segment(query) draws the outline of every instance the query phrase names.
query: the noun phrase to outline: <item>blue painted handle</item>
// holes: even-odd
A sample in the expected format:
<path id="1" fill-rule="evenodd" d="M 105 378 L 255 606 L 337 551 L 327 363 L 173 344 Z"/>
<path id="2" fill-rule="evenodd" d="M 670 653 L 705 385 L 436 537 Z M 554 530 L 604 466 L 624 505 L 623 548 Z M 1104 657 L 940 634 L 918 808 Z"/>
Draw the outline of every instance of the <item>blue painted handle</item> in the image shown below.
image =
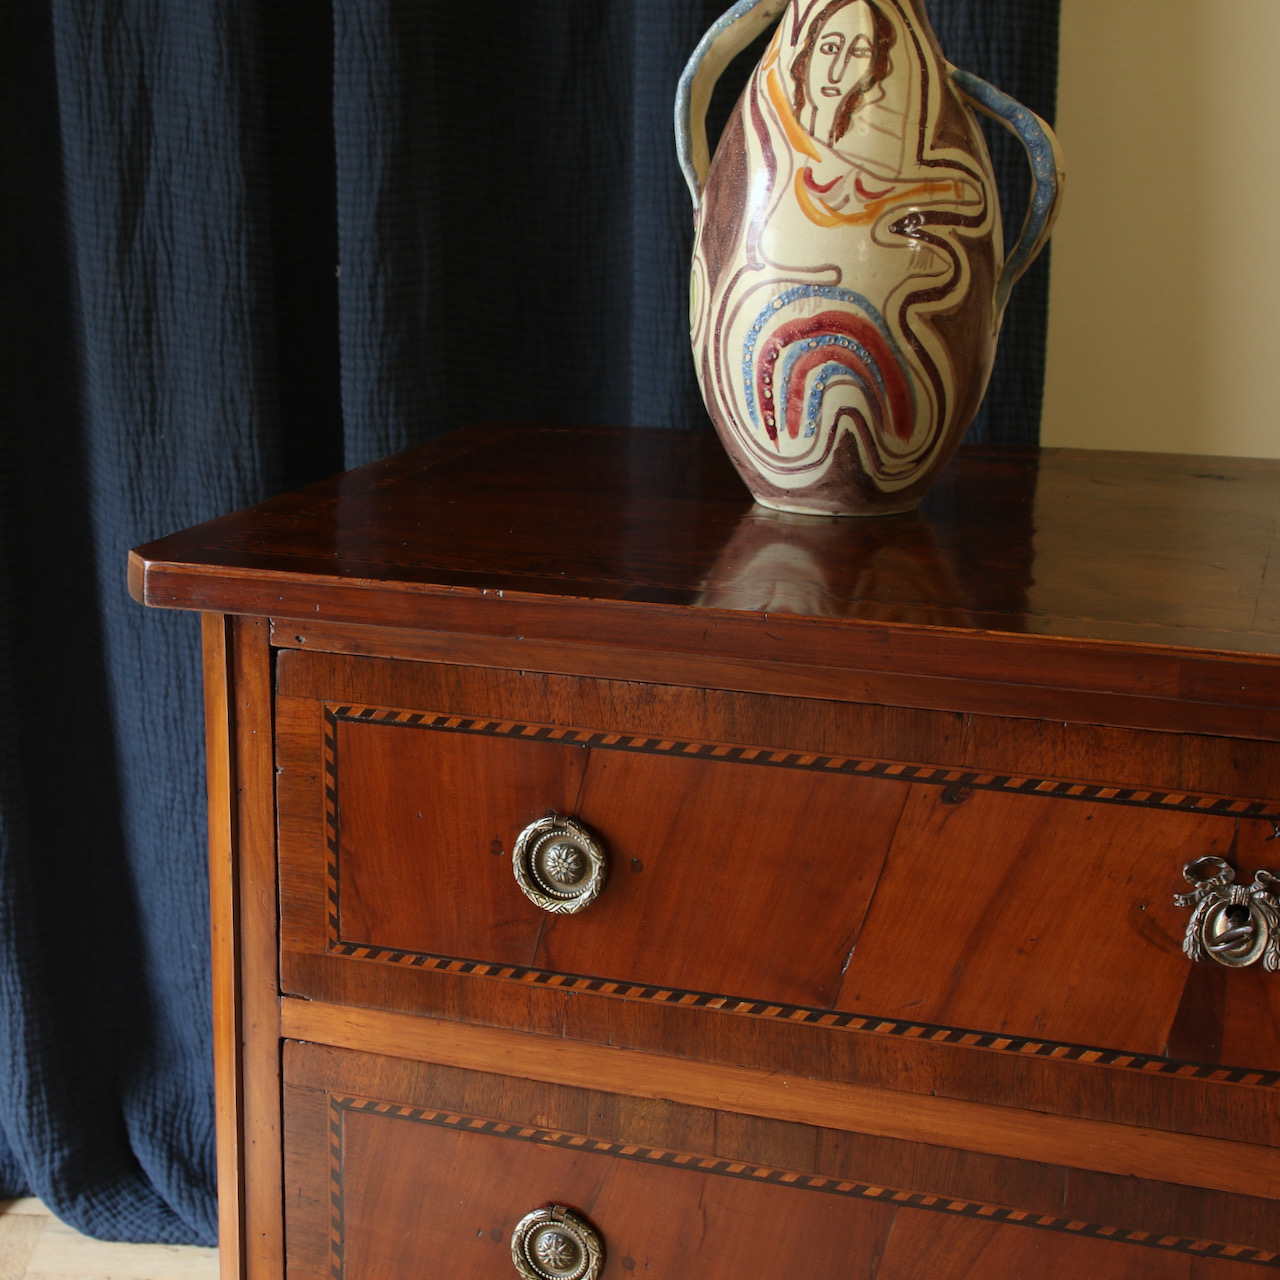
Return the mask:
<path id="1" fill-rule="evenodd" d="M 706 112 L 715 83 L 730 61 L 739 53 L 785 9 L 788 0 L 739 0 L 708 30 L 689 60 L 679 82 L 675 104 L 675 133 L 678 158 L 695 207 L 699 204 L 710 163 L 705 127 Z"/>
<path id="2" fill-rule="evenodd" d="M 1061 152 L 1055 136 L 1046 122 L 1005 93 L 973 74 L 953 68 L 952 81 L 977 108 L 998 121 L 1021 141 L 1028 154 L 1033 174 L 1033 188 L 1029 208 L 1019 239 L 1009 254 L 996 288 L 997 313 L 1002 313 L 1013 286 L 1038 255 L 1048 238 L 1058 211 L 1064 181 Z"/>

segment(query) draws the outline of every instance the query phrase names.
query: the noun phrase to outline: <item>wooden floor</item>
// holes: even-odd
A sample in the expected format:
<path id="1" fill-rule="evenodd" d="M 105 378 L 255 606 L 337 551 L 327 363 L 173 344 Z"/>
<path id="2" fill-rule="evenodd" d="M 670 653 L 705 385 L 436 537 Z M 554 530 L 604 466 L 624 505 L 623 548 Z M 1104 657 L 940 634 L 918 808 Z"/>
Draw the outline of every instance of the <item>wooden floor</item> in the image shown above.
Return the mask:
<path id="1" fill-rule="evenodd" d="M 128 1280 L 218 1280 L 218 1254 L 216 1249 L 185 1246 L 110 1244 L 87 1238 L 54 1218 L 38 1199 L 0 1201 L 0 1280 Z"/>

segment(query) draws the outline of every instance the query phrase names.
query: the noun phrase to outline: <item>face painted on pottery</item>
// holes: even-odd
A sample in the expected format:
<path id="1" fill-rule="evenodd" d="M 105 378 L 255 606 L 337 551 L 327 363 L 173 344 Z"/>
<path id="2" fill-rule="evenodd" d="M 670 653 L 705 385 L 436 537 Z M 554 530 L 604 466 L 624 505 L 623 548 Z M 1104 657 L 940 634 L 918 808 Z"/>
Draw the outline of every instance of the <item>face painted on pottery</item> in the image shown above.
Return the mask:
<path id="1" fill-rule="evenodd" d="M 896 40 L 895 28 L 873 0 L 829 0 L 809 25 L 798 54 L 791 67 L 795 112 L 802 125 L 816 138 L 834 148 L 849 131 L 854 115 L 885 96 L 881 84 L 891 70 L 890 51 Z"/>
<path id="2" fill-rule="evenodd" d="M 855 0 L 821 23 L 809 64 L 805 87 L 812 114 L 807 124 L 814 136 L 834 145 L 841 107 L 851 92 L 855 91 L 866 75 L 874 55 L 874 30 L 871 12 L 864 0 Z"/>

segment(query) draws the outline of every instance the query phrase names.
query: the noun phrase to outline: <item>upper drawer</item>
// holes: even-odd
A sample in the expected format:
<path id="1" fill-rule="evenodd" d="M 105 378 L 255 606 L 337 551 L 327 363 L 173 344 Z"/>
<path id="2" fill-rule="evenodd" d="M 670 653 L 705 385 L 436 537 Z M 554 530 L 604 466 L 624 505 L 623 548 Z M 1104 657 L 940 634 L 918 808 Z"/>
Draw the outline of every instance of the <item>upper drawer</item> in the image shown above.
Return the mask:
<path id="1" fill-rule="evenodd" d="M 1259 857 L 1271 824 L 1234 817 L 1231 805 L 1043 779 L 982 775 L 943 762 L 866 759 L 841 734 L 832 704 L 663 690 L 591 681 L 291 653 L 284 658 L 277 721 L 284 990 L 327 997 L 316 962 L 465 973 L 820 1023 L 879 1018 L 916 1037 L 946 1028 L 1074 1045 L 1277 1068 L 1278 977 L 1250 970 L 1227 974 L 1191 966 L 1180 949 L 1189 912 L 1175 905 L 1185 863 L 1209 854 Z M 512 875 L 511 853 L 521 829 L 548 814 L 572 815 L 600 837 L 609 861 L 601 896 L 579 915 L 552 915 L 527 901 Z M 847 752 L 814 750 L 817 721 L 826 740 Z M 360 1003 L 380 1003 L 377 983 L 361 986 Z"/>

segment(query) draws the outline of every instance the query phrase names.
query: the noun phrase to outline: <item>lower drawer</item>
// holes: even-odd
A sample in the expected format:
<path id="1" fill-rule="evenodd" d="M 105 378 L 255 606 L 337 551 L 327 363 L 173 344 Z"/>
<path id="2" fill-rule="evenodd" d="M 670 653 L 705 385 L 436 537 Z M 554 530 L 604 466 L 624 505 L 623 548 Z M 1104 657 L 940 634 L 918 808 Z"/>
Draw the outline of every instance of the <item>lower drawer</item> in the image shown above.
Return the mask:
<path id="1" fill-rule="evenodd" d="M 1273 1207 L 1234 1197 L 1231 1205 L 1185 1188 L 1126 1179 L 1123 1190 L 1076 1171 L 580 1089 L 571 1089 L 289 1041 L 285 1047 L 286 1236 L 289 1280 L 357 1280 L 410 1275 L 505 1279 L 514 1276 L 511 1235 L 525 1215 L 551 1205 L 566 1206 L 593 1226 L 603 1244 L 603 1276 L 617 1278 L 633 1272 L 678 1280 L 760 1280 L 801 1271 L 813 1280 L 912 1280 L 923 1276 L 1111 1280 L 1260 1280 L 1280 1268 Z M 1176 1230 L 1179 1219 L 1187 1228 L 1236 1226 L 1235 1240 L 1214 1240 Z M 559 1272 L 553 1255 L 546 1275 L 574 1275 L 572 1257 Z"/>

